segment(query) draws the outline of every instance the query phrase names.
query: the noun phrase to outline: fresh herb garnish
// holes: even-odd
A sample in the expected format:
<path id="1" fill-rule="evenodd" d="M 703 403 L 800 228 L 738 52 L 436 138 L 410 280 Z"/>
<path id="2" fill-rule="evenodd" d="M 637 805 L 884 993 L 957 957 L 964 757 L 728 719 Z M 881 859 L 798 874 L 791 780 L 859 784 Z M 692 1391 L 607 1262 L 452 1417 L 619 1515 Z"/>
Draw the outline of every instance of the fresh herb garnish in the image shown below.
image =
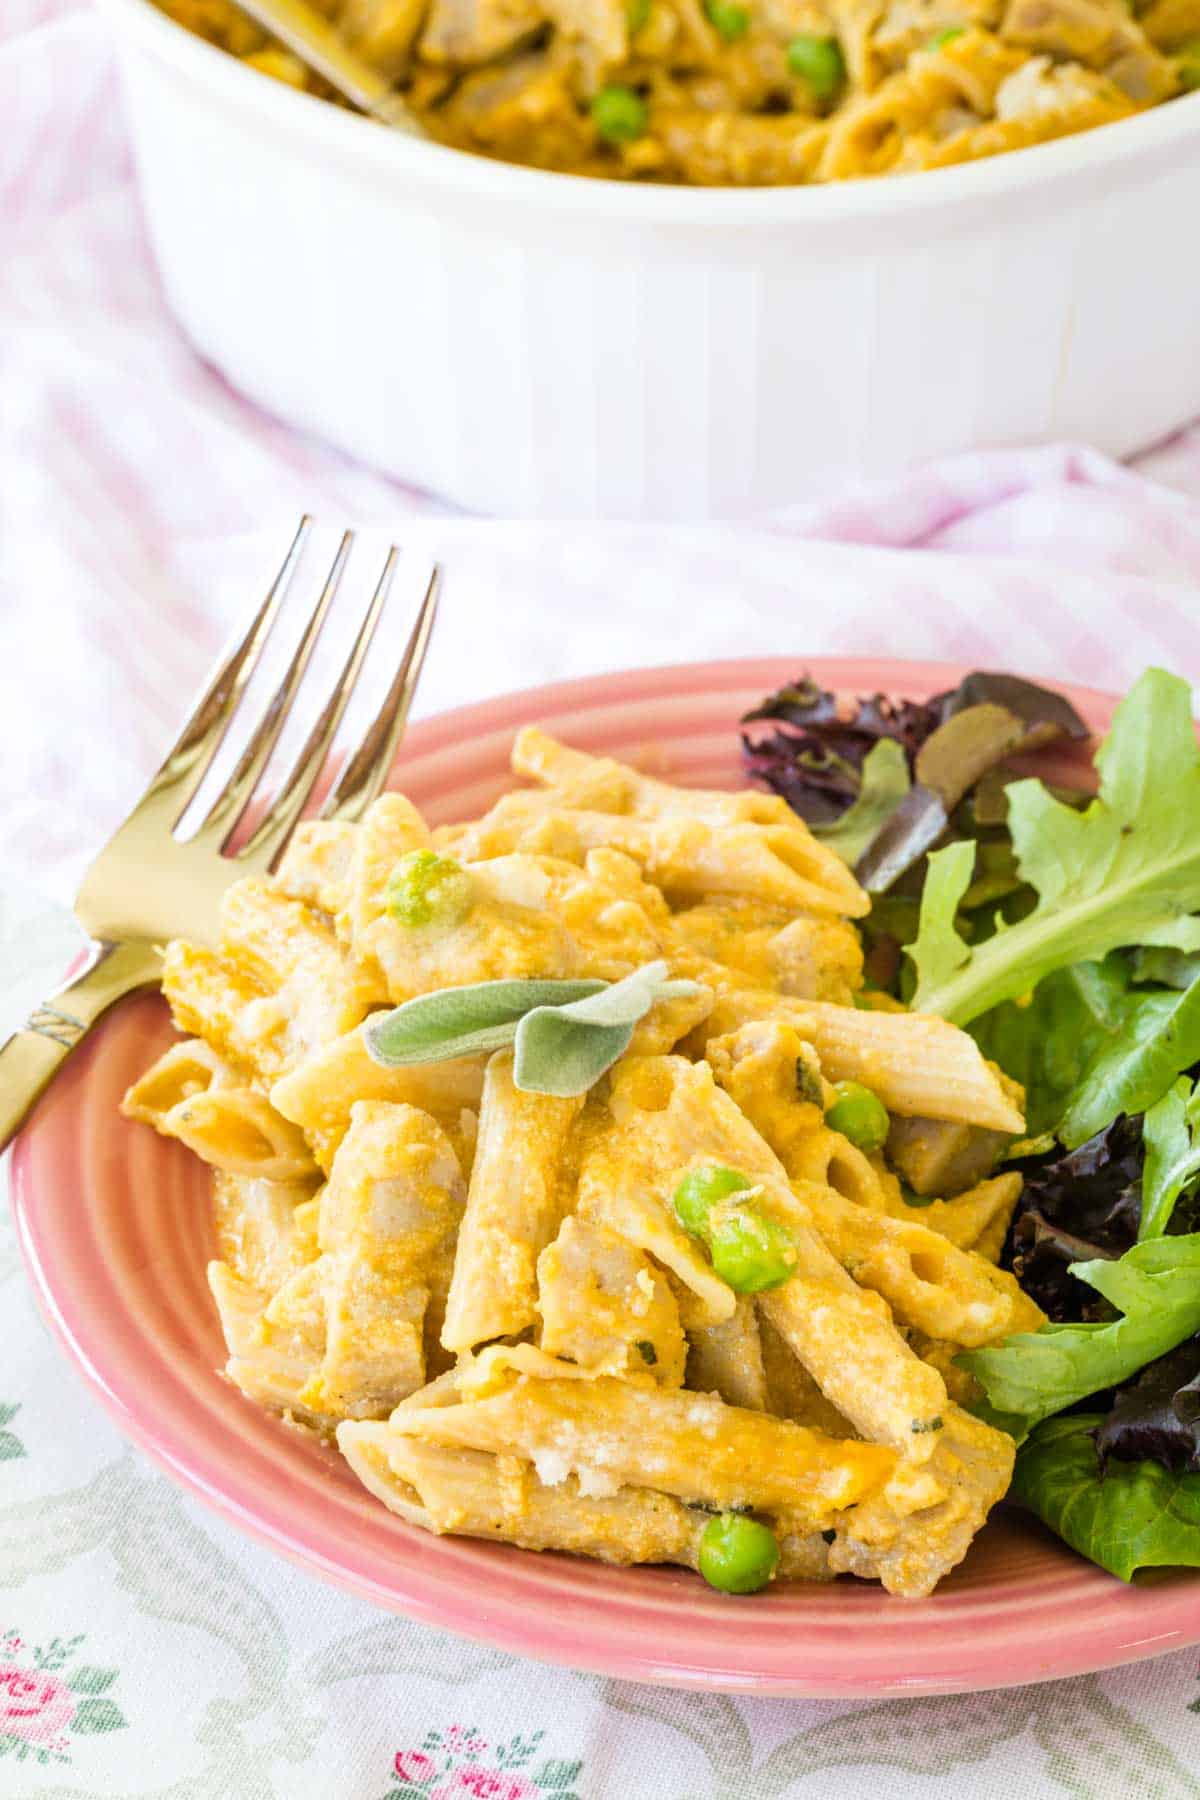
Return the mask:
<path id="1" fill-rule="evenodd" d="M 485 982 L 420 996 L 368 1021 L 363 1034 L 373 1061 L 391 1067 L 485 1054 L 511 1046 L 514 1050 L 513 1082 L 521 1090 L 565 1097 L 585 1093 L 628 1048 L 637 1024 L 657 1001 L 700 995 L 704 990 L 693 981 L 668 979 L 666 962 L 649 963 L 618 982 L 529 979 Z"/>

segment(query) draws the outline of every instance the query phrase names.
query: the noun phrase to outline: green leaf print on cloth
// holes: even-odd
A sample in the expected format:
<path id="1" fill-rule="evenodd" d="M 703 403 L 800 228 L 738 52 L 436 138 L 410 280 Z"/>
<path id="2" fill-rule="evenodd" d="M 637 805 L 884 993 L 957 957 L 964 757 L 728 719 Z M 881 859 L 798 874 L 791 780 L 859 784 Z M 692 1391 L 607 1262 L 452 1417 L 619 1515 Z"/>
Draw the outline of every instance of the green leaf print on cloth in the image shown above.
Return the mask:
<path id="1" fill-rule="evenodd" d="M 55 1637 L 47 1645 L 28 1645 L 17 1630 L 9 1629 L 0 1636 L 0 1756 L 43 1763 L 70 1763 L 76 1737 L 120 1730 L 128 1724 L 118 1704 L 105 1693 L 117 1680 L 119 1671 L 74 1661 L 84 1636 L 64 1640 Z"/>
<path id="2" fill-rule="evenodd" d="M 583 1770 L 583 1761 L 552 1758 L 541 1761 L 535 1769 L 529 1767 L 538 1753 L 545 1733 L 541 1730 L 491 1745 L 477 1728 L 454 1723 L 443 1732 L 435 1729 L 427 1733 L 420 1746 L 397 1750 L 394 1757 L 391 1786 L 381 1800 L 544 1800 L 580 1800 L 575 1787 Z"/>
<path id="3" fill-rule="evenodd" d="M 7 1428 L 20 1410 L 19 1404 L 0 1404 L 0 1462 L 14 1460 L 23 1457 L 27 1454 L 23 1443 L 18 1436 Z"/>

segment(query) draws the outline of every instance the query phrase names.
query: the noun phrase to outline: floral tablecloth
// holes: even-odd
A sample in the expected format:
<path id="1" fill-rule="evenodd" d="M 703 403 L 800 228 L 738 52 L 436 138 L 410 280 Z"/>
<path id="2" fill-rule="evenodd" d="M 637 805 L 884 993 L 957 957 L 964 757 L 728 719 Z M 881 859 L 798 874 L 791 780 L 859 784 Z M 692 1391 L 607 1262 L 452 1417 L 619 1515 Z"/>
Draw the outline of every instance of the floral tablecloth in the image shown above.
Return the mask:
<path id="1" fill-rule="evenodd" d="M 838 652 L 943 657 L 1120 688 L 1149 660 L 1200 675 L 1200 434 L 1186 435 L 1127 472 L 1074 447 L 973 457 L 749 530 L 552 529 L 462 522 L 256 417 L 193 358 L 168 321 L 145 250 L 103 32 L 69 0 L 4 0 L 0 8 L 0 763 L 0 999 L 13 1019 L 59 974 L 77 942 L 64 905 L 87 855 L 145 780 L 217 642 L 280 553 L 298 510 L 383 525 L 407 544 L 414 583 L 428 554 L 446 562 L 446 600 L 418 712 L 551 678 L 690 656 Z M 810 1703 L 688 1696 L 544 1668 L 376 1613 L 257 1549 L 152 1470 L 102 1417 L 34 1312 L 6 1208 L 0 1210 L 0 1800 L 800 1800 L 962 1800 L 1200 1798 L 1200 1655 L 1180 1654 L 1113 1674 L 956 1699 Z M 385 624 L 394 647 L 411 610 L 405 591 Z"/>

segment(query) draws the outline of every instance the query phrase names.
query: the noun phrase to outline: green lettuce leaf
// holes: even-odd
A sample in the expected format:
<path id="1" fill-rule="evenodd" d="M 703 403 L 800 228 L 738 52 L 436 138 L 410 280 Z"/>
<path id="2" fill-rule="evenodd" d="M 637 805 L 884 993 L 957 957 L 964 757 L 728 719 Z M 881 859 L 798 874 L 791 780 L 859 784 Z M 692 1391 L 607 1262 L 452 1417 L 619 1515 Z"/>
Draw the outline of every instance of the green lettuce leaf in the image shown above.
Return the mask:
<path id="1" fill-rule="evenodd" d="M 1002 1002 L 1032 992 L 1046 975 L 1080 961 L 1098 961 L 1118 947 L 1154 945 L 1190 952 L 1200 949 L 1200 883 L 1200 756 L 1195 737 L 1188 684 L 1162 670 L 1149 669 L 1115 712 L 1111 731 L 1096 755 L 1100 794 L 1082 812 L 1056 799 L 1039 780 L 1022 780 L 1007 786 L 1008 820 L 1021 877 L 1037 891 L 1038 903 L 1028 916 L 970 947 L 956 930 L 955 914 L 971 879 L 974 851 L 968 843 L 931 854 L 922 901 L 921 930 L 910 952 L 919 975 L 913 1005 L 963 1024 Z"/>
<path id="2" fill-rule="evenodd" d="M 1143 1139 L 1146 1151 L 1142 1187 L 1142 1200 L 1139 1241 L 1162 1236 L 1166 1231 L 1177 1202 L 1185 1187 L 1200 1173 L 1200 1085 L 1194 1088 L 1183 1078 L 1146 1112 L 1143 1124 Z"/>
<path id="3" fill-rule="evenodd" d="M 1006 1002 L 972 1022 L 968 1028 L 984 1054 L 1025 1087 L 1026 1134 L 1033 1139 L 1057 1125 L 1091 1061 L 1119 1038 L 1141 997 L 1131 992 L 1128 961 L 1118 952 L 1101 963 L 1082 963 L 1047 976 L 1027 1003 Z"/>
<path id="4" fill-rule="evenodd" d="M 1077 1148 L 1123 1113 L 1131 1115 L 1145 1112 L 1166 1093 L 1178 1075 L 1200 1059 L 1200 978 L 1184 992 L 1147 993 L 1135 1002 L 1119 1036 L 1101 1046 L 1089 1064 L 1059 1126 L 1058 1135 L 1067 1148 Z"/>
<path id="5" fill-rule="evenodd" d="M 1167 948 L 1146 947 L 1133 952 L 1133 978 L 1139 985 L 1160 986 L 1184 990 L 1200 975 L 1200 953 L 1187 953 Z"/>
<path id="6" fill-rule="evenodd" d="M 812 824 L 812 831 L 850 866 L 854 865 L 911 788 L 907 757 L 903 746 L 894 738 L 882 738 L 873 745 L 863 761 L 859 794 L 847 811 L 832 824 Z"/>
<path id="7" fill-rule="evenodd" d="M 1015 1334 L 999 1346 L 965 1352 L 956 1360 L 982 1383 L 992 1415 L 1009 1415 L 1014 1436 L 1022 1437 L 1039 1422 L 1093 1394 L 1118 1385 L 1200 1329 L 1200 1237 L 1199 1233 L 1141 1241 L 1119 1259 L 1073 1263 L 1070 1272 L 1102 1295 L 1120 1316 L 1110 1321 L 1044 1325 L 1039 1332 Z"/>
<path id="8" fill-rule="evenodd" d="M 923 994 L 937 994 L 952 987 L 955 976 L 971 961 L 972 951 L 957 931 L 956 920 L 960 905 L 970 885 L 975 866 L 976 850 L 974 842 L 965 839 L 930 855 L 921 897 L 918 937 L 907 949 L 917 972 L 917 986 L 911 1003 L 924 1011 L 937 1010 L 917 998 Z M 1019 992 L 1030 990 L 1034 984 L 1028 982 Z M 1010 996 L 1000 993 L 997 1002 Z M 970 1017 L 985 1009 L 977 1008 Z"/>
<path id="9" fill-rule="evenodd" d="M 1111 1460 L 1102 1474 L 1092 1434 L 1102 1421 L 1099 1415 L 1075 1415 L 1045 1422 L 1019 1450 L 1011 1492 L 1072 1548 L 1126 1582 L 1142 1567 L 1200 1567 L 1200 1474 L 1175 1474 L 1153 1460 L 1134 1463 Z"/>

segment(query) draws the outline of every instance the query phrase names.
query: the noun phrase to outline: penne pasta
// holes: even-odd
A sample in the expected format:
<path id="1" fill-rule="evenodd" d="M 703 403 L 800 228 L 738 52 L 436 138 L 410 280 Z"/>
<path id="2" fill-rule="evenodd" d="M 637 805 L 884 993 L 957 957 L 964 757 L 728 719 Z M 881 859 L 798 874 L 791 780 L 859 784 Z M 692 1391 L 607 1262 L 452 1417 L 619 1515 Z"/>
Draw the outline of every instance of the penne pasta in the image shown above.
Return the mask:
<path id="1" fill-rule="evenodd" d="M 885 1012 L 794 1000 L 776 995 L 745 990 L 720 993 L 704 1028 L 708 1036 L 720 1036 L 765 1019 L 787 1021 L 815 1048 L 824 1075 L 831 1081 L 856 1080 L 874 1091 L 889 1111 L 902 1116 L 962 1120 L 1014 1135 L 1023 1129 L 1023 1115 L 967 1033 L 937 1017 L 902 1012 Z"/>
<path id="2" fill-rule="evenodd" d="M 537 1258 L 555 1235 L 566 1208 L 564 1159 L 569 1133 L 583 1102 L 521 1093 L 513 1083 L 511 1055 L 498 1053 L 487 1064 L 475 1159 L 456 1251 L 441 1340 L 448 1352 L 464 1352 L 498 1337 L 519 1335 L 533 1324 L 537 1316 Z"/>
<path id="3" fill-rule="evenodd" d="M 184 1038 L 128 1089 L 123 1113 L 184 1145 L 212 1167 L 216 1250 L 208 1278 L 226 1343 L 225 1374 L 247 1399 L 333 1441 L 369 1493 L 414 1527 L 627 1563 L 670 1562 L 714 1577 L 729 1532 L 747 1531 L 789 1581 L 853 1573 L 901 1594 L 925 1594 L 961 1557 L 1011 1476 L 1012 1442 L 960 1409 L 979 1397 L 957 1354 L 1039 1325 L 1042 1315 L 998 1262 L 1021 1177 L 989 1174 L 1005 1138 L 1022 1129 L 1021 1094 L 959 1029 L 889 1002 L 861 1010 L 863 891 L 840 859 L 776 796 L 680 788 L 610 758 L 587 756 L 530 727 L 514 745 L 514 770 L 538 785 L 502 796 L 480 820 L 432 830 L 402 794 L 382 794 L 356 823 L 316 820 L 297 829 L 276 874 L 235 881 L 225 893 L 217 945 L 169 944 L 162 984 Z M 883 1104 L 858 1144 L 827 1122 L 845 1081 L 864 1083 Z M 594 993 L 583 1010 L 523 1019 L 562 996 L 525 980 L 618 983 L 636 974 L 618 993 Z M 455 996 L 368 1031 L 378 1009 L 449 992 Z"/>
<path id="4" fill-rule="evenodd" d="M 835 1440 L 767 1414 L 729 1406 L 716 1397 L 598 1377 L 586 1380 L 525 1375 L 501 1369 L 496 1387 L 454 1406 L 402 1409 L 391 1416 L 390 1429 L 432 1443 L 516 1455 L 532 1463 L 549 1486 L 575 1473 L 583 1490 L 602 1493 L 631 1485 L 722 1506 L 781 1507 L 808 1518 L 815 1527 L 884 1485 L 896 1464 L 892 1454 L 878 1445 Z"/>
<path id="5" fill-rule="evenodd" d="M 706 1516 L 661 1493 L 627 1486 L 610 1495 L 586 1495 L 575 1476 L 551 1486 L 540 1481 L 532 1465 L 516 1458 L 425 1443 L 402 1436 L 385 1425 L 346 1423 L 338 1428 L 338 1445 L 363 1483 L 394 1511 L 427 1529 L 515 1543 L 526 1549 L 568 1551 L 618 1565 L 646 1562 L 673 1562 L 694 1568 Z"/>
<path id="6" fill-rule="evenodd" d="M 390 1068 L 371 1060 L 360 1027 L 319 1048 L 271 1086 L 270 1100 L 278 1112 L 301 1128 L 321 1168 L 328 1172 L 337 1149 L 348 1130 L 353 1107 L 360 1099 L 411 1105 L 434 1116 L 461 1154 L 465 1140 L 474 1145 L 474 1120 L 483 1092 L 484 1064 L 482 1057 Z M 471 1114 L 471 1130 L 464 1130 L 463 1113 Z"/>
<path id="7" fill-rule="evenodd" d="M 812 1129 L 819 1107 L 799 1093 L 796 1073 L 800 1040 L 792 1027 L 751 1026 L 709 1047 L 717 1079 L 780 1157 L 798 1195 L 830 1252 L 859 1285 L 883 1295 L 899 1323 L 974 1348 L 1023 1329 L 1037 1329 L 1044 1319 L 1011 1275 L 952 1243 L 918 1219 L 916 1209 L 907 1208 L 908 1218 L 895 1217 L 836 1192 L 827 1178 L 822 1182 L 796 1176 L 796 1169 L 811 1165 L 806 1153 L 809 1141 L 839 1138 L 822 1124 Z M 841 1143 L 873 1173 L 867 1159 L 842 1139 Z"/>
<path id="8" fill-rule="evenodd" d="M 667 1281 L 646 1254 L 605 1226 L 575 1217 L 565 1219 L 555 1239 L 541 1252 L 537 1265 L 540 1348 L 554 1357 L 564 1357 L 589 1371 L 622 1376 L 647 1375 L 659 1385 L 678 1388 L 683 1382 L 687 1348 L 676 1302 Z"/>

